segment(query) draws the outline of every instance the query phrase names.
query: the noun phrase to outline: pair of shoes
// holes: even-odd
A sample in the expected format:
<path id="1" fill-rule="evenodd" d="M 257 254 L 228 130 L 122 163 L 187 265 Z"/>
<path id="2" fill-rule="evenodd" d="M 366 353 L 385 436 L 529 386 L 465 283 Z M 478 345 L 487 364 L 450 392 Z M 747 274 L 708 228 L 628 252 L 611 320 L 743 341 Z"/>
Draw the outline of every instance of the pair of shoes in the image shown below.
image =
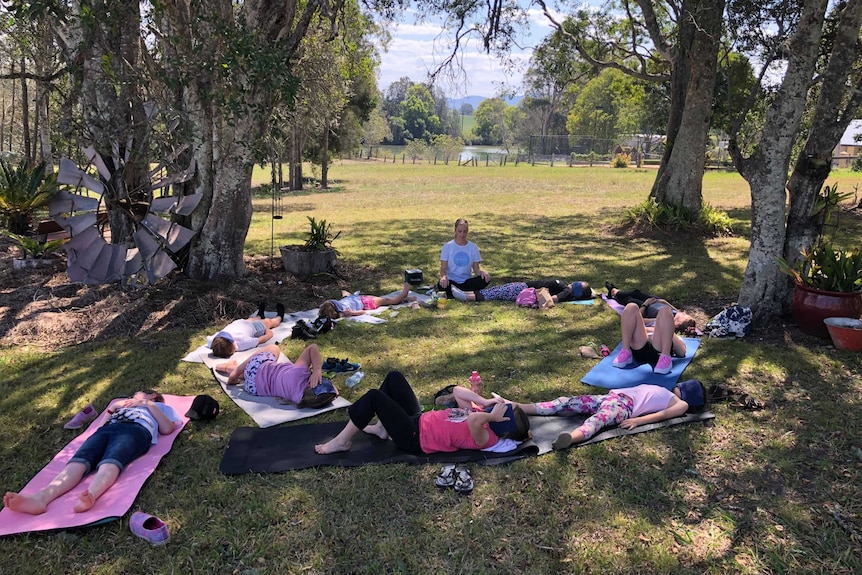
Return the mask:
<path id="1" fill-rule="evenodd" d="M 615 367 L 622 368 L 632 363 L 633 359 L 631 351 L 627 349 L 622 348 L 618 355 L 614 360 L 612 365 Z"/>
<path id="2" fill-rule="evenodd" d="M 354 363 L 349 363 L 347 358 L 341 359 L 330 357 L 325 360 L 322 366 L 323 371 L 332 371 L 336 373 L 341 373 L 355 371 L 360 368 L 360 364 Z"/>
<path id="3" fill-rule="evenodd" d="M 462 290 L 454 286 L 451 287 L 451 292 L 454 298 L 460 301 L 467 301 L 466 293 Z"/>
<path id="4" fill-rule="evenodd" d="M 265 314 L 266 302 L 264 301 L 260 301 L 258 305 L 258 309 L 257 316 L 261 319 L 265 319 Z"/>
<path id="5" fill-rule="evenodd" d="M 468 495 L 474 490 L 474 482 L 468 469 L 462 465 L 457 465 L 454 472 L 455 478 L 454 487 L 455 491 L 462 495 Z"/>
<path id="6" fill-rule="evenodd" d="M 169 541 L 170 537 L 167 526 L 163 521 L 156 517 L 142 512 L 134 512 L 130 519 L 130 528 L 133 534 L 145 540 L 155 546 L 160 546 L 164 545 Z"/>
<path id="7" fill-rule="evenodd" d="M 276 315 L 283 321 L 285 313 L 285 308 L 283 304 L 279 302 L 276 306 Z"/>
<path id="8" fill-rule="evenodd" d="M 567 432 L 559 434 L 557 438 L 553 441 L 552 446 L 553 450 L 560 450 L 565 449 L 571 446 L 573 442 L 571 434 Z"/>
<path id="9" fill-rule="evenodd" d="M 612 283 L 606 280 L 605 285 L 605 286 L 607 290 L 609 298 L 612 294 L 613 289 L 616 289 L 616 286 Z"/>
<path id="10" fill-rule="evenodd" d="M 317 338 L 317 332 L 303 320 L 298 320 L 294 325 L 291 331 L 291 339 L 313 340 Z"/>
<path id="11" fill-rule="evenodd" d="M 665 374 L 669 373 L 672 369 L 672 359 L 669 355 L 661 354 L 657 363 L 653 370 L 655 374 Z"/>
<path id="12" fill-rule="evenodd" d="M 98 413 L 92 405 L 93 404 L 88 404 L 85 408 L 78 413 L 68 422 L 63 425 L 64 429 L 75 430 L 79 429 L 96 418 Z"/>
<path id="13" fill-rule="evenodd" d="M 763 409 L 765 407 L 762 402 L 745 393 L 742 393 L 737 396 L 734 396 L 731 407 L 738 410 L 747 410 L 754 411 Z"/>

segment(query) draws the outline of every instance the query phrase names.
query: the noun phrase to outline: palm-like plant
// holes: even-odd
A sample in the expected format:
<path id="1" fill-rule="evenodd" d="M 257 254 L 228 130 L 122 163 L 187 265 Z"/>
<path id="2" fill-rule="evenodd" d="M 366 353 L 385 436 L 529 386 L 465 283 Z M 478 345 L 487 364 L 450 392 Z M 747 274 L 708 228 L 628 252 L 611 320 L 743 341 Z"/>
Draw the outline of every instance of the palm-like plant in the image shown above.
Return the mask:
<path id="1" fill-rule="evenodd" d="M 33 213 L 38 209 L 46 205 L 49 200 L 57 193 L 58 187 L 55 174 L 45 174 L 47 165 L 43 162 L 31 169 L 23 160 L 17 165 L 7 158 L 0 156 L 0 215 L 9 231 L 18 234 L 24 234 L 30 230 Z"/>

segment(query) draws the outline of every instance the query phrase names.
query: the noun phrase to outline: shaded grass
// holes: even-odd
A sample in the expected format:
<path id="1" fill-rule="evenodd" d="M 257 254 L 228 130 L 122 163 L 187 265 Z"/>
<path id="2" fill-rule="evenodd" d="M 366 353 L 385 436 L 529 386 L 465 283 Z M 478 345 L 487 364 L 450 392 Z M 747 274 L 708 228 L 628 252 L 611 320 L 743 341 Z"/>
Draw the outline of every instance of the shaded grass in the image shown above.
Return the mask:
<path id="1" fill-rule="evenodd" d="M 172 394 L 212 393 L 224 408 L 216 422 L 189 425 L 132 506 L 165 519 L 172 532 L 171 544 L 154 550 L 129 534 L 127 519 L 85 530 L 0 539 L 5 572 L 14 573 L 678 573 L 853 573 L 862 570 L 862 548 L 850 529 L 862 532 L 860 501 L 860 359 L 778 325 L 779 336 L 761 331 L 744 341 L 705 341 L 685 376 L 728 385 L 767 401 L 767 411 L 739 412 L 719 403 L 715 424 L 670 428 L 492 468 L 471 466 L 477 487 L 469 498 L 433 488 L 436 467 L 395 465 L 307 470 L 274 475 L 221 476 L 216 469 L 233 429 L 252 422 L 220 393 L 205 367 L 180 361 L 215 326 L 205 325 L 49 351 L 3 348 L 0 363 L 7 377 L 0 405 L 0 468 L 3 488 L 19 489 L 75 435 L 60 426 L 89 400 L 102 408 L 112 398 L 152 385 Z M 624 208 L 644 199 L 654 171 L 512 167 L 500 169 L 343 163 L 332 168 L 334 190 L 301 192 L 285 197 L 285 218 L 277 222 L 277 242 L 297 242 L 311 214 L 345 231 L 337 243 L 342 262 L 370 270 L 354 288 L 377 294 L 398 288 L 404 267 L 422 267 L 429 282 L 436 274 L 440 245 L 449 239 L 455 218 L 467 217 L 494 281 L 544 276 L 641 286 L 666 295 L 684 307 L 710 297 L 726 304 L 735 298 L 745 265 L 749 214 L 747 185 L 735 174 L 709 173 L 705 179 L 705 200 L 730 214 L 741 236 L 706 240 L 616 237 L 612 232 Z M 619 317 L 605 306 L 560 306 L 540 313 L 501 303 L 462 305 L 452 302 L 443 310 L 403 310 L 384 325 L 341 324 L 320 341 L 323 353 L 362 362 L 367 379 L 343 395 L 353 400 L 393 369 L 403 370 L 424 402 L 446 384 L 465 382 L 470 370 L 480 370 L 487 390 L 530 401 L 592 390 L 577 382 L 595 364 L 578 357 L 577 346 L 588 341 L 617 343 Z M 247 248 L 250 254 L 270 253 L 270 204 L 258 198 Z M 318 287 L 320 299 L 337 295 L 337 283 Z M 288 340 L 281 349 L 294 358 L 304 345 Z M 345 418 L 339 411 L 319 417 L 322 422 Z M 283 287 L 273 286 L 273 301 L 285 295 Z"/>

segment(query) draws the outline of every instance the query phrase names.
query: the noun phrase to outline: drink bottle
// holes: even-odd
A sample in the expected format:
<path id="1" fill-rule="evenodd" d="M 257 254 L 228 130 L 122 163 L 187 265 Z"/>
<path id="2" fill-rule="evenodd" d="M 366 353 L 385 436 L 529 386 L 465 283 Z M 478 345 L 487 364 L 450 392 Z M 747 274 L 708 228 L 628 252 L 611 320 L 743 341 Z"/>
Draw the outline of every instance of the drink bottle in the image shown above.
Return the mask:
<path id="1" fill-rule="evenodd" d="M 608 346 L 604 344 L 603 343 L 600 347 L 600 352 L 602 356 L 606 357 L 610 354 L 610 350 Z"/>
<path id="2" fill-rule="evenodd" d="M 346 379 L 346 383 L 347 387 L 351 388 L 358 384 L 365 376 L 364 372 L 360 371 L 357 371 Z"/>
<path id="3" fill-rule="evenodd" d="M 477 371 L 473 370 L 471 375 L 469 379 L 471 386 L 471 390 L 475 393 L 482 395 L 482 381 L 480 376 Z"/>

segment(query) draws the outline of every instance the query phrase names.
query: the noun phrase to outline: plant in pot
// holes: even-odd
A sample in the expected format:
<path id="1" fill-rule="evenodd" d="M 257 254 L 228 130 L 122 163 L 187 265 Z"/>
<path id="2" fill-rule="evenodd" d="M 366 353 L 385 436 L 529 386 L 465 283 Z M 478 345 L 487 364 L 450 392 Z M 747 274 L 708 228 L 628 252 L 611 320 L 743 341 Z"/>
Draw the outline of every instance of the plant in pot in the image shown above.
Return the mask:
<path id="1" fill-rule="evenodd" d="M 24 160 L 15 165 L 8 156 L 0 156 L 0 219 L 10 232 L 18 234 L 25 234 L 32 229 L 34 213 L 47 204 L 58 191 L 58 187 L 55 173 L 46 173 L 46 165 L 44 161 L 31 169 Z"/>
<path id="2" fill-rule="evenodd" d="M 16 234 L 9 231 L 3 230 L 2 233 L 10 238 L 17 243 L 22 253 L 23 257 L 13 260 L 13 268 L 18 269 L 32 267 L 37 267 L 47 265 L 51 265 L 57 261 L 55 255 L 64 243 L 64 239 L 58 239 L 48 240 L 46 236 L 34 237 Z"/>
<path id="3" fill-rule="evenodd" d="M 332 273 L 337 260 L 338 251 L 331 245 L 340 236 L 341 232 L 332 233 L 331 224 L 324 220 L 319 221 L 312 217 L 307 217 L 310 227 L 304 244 L 281 246 L 280 250 L 285 270 L 289 273 L 299 276 L 308 276 L 320 273 Z"/>

